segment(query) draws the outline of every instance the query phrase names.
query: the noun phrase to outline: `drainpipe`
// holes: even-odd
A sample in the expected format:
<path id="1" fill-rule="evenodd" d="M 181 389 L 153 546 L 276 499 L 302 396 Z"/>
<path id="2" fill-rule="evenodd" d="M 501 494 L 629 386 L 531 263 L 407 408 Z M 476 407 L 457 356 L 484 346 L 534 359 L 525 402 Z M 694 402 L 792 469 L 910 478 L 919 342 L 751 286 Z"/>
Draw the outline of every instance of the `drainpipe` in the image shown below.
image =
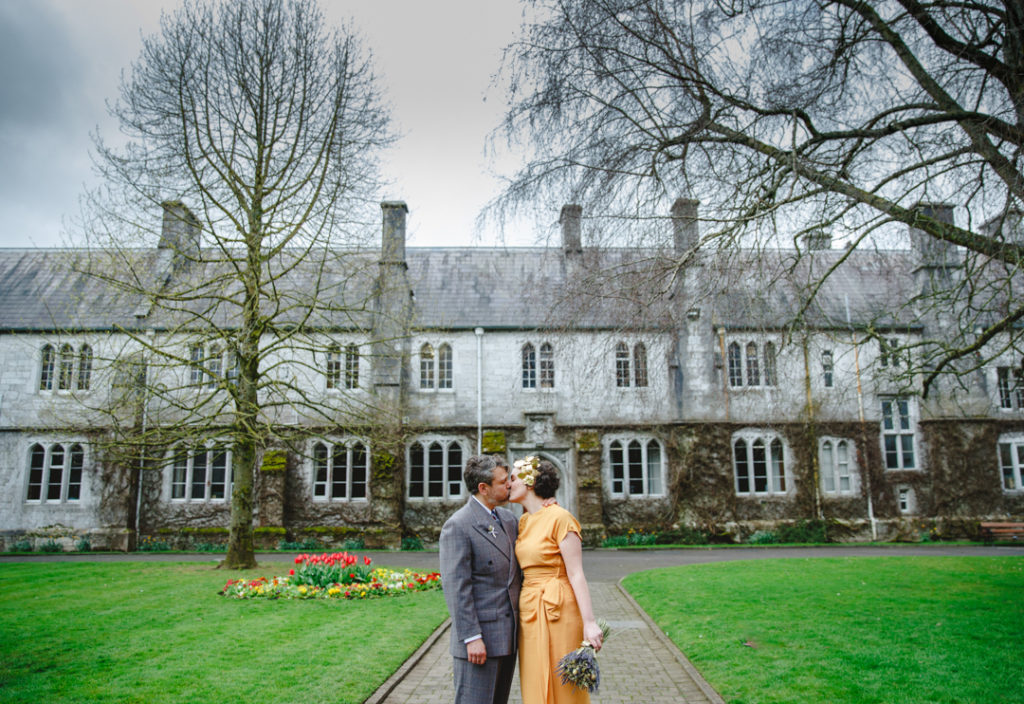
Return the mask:
<path id="1" fill-rule="evenodd" d="M 803 350 L 805 378 L 804 377 L 807 409 L 808 435 L 811 442 L 810 454 L 814 489 L 815 513 L 819 519 L 823 519 L 820 490 L 820 471 L 818 459 L 817 436 L 814 413 L 810 369 L 808 336 L 806 328 L 803 334 Z"/>
<path id="2" fill-rule="evenodd" d="M 141 516 L 142 497 L 146 450 L 146 437 L 148 417 L 148 361 L 143 355 L 142 402 L 141 433 L 142 443 L 140 449 L 139 464 L 136 497 L 135 529 L 136 549 L 138 548 Z M 147 335 L 151 345 L 155 332 L 149 329 Z"/>
<path id="3" fill-rule="evenodd" d="M 474 331 L 477 341 L 477 436 L 478 440 L 477 445 L 477 455 L 482 454 L 482 339 L 484 332 L 483 327 L 476 327 Z"/>
<path id="4" fill-rule="evenodd" d="M 725 402 L 725 420 L 730 421 L 730 402 L 729 387 L 730 383 L 729 376 L 729 361 L 726 354 L 725 339 L 725 327 L 719 327 L 717 331 L 721 357 L 723 365 L 722 369 L 723 387 Z"/>
<path id="5" fill-rule="evenodd" d="M 873 510 L 873 503 L 871 486 L 870 471 L 867 461 L 866 442 L 867 442 L 861 372 L 859 361 L 859 346 L 852 324 L 848 296 L 844 294 L 847 322 L 850 329 L 851 339 L 855 355 L 855 365 L 859 418 L 861 433 L 861 447 L 865 448 L 863 455 L 865 459 L 863 474 L 867 499 L 867 510 L 873 541 L 877 541 L 877 525 Z"/>

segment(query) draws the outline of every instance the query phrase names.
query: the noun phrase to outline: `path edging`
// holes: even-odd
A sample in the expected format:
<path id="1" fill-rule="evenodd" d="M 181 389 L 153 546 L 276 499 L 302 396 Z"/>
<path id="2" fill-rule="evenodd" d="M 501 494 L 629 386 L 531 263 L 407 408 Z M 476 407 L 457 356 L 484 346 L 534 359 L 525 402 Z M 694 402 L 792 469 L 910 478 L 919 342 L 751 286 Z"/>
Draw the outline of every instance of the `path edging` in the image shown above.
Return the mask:
<path id="1" fill-rule="evenodd" d="M 677 646 L 660 628 L 621 584 L 624 577 L 617 582 L 616 586 L 620 592 L 636 610 L 662 644 L 675 658 L 712 704 L 727 704 L 721 696 L 704 678 Z"/>

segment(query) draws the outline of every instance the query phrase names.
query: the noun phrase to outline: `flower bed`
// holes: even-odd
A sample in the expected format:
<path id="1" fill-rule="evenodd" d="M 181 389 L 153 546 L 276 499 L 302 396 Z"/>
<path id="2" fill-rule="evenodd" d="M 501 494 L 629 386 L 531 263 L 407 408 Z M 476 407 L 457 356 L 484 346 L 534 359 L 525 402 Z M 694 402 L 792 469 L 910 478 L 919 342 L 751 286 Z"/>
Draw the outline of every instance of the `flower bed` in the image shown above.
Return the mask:
<path id="1" fill-rule="evenodd" d="M 229 580 L 219 593 L 224 596 L 242 599 L 255 598 L 288 599 L 358 599 L 400 595 L 411 592 L 438 589 L 441 585 L 439 572 L 419 573 L 407 569 L 401 572 L 384 568 L 371 568 L 371 559 L 365 556 L 361 562 L 356 556 L 345 553 L 301 555 L 294 560 L 298 568 L 292 568 L 287 576 L 268 578 Z"/>

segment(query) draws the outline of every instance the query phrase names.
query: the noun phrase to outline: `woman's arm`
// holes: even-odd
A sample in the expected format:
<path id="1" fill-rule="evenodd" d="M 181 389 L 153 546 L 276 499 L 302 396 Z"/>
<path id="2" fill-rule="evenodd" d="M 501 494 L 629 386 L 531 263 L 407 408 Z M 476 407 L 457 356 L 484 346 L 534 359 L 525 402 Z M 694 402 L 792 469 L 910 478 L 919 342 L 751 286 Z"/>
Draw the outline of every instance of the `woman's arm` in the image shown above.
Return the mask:
<path id="1" fill-rule="evenodd" d="M 562 557 L 565 564 L 568 578 L 571 585 L 584 623 L 583 634 L 584 639 L 594 647 L 595 651 L 600 650 L 602 643 L 602 632 L 593 614 L 592 603 L 587 582 L 582 568 L 582 544 L 579 534 L 569 531 L 559 545 Z"/>

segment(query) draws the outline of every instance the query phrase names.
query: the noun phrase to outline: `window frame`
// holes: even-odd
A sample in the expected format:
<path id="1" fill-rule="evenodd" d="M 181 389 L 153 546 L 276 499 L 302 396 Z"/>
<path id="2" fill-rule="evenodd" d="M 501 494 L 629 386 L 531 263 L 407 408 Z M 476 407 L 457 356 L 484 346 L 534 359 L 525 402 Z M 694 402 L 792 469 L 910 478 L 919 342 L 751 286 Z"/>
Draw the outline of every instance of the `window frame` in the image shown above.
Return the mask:
<path id="1" fill-rule="evenodd" d="M 331 343 L 326 350 L 325 371 L 324 369 L 326 389 L 332 391 L 338 390 L 341 386 L 342 374 L 341 351 L 340 347 L 336 344 Z"/>
<path id="2" fill-rule="evenodd" d="M 468 496 L 462 477 L 463 464 L 470 455 L 469 449 L 470 445 L 465 438 L 458 436 L 424 435 L 413 439 L 406 447 L 406 481 L 405 492 L 407 500 L 433 502 L 460 500 Z M 441 478 L 434 480 L 431 471 L 434 467 L 429 463 L 433 449 L 436 444 L 442 454 L 441 466 L 437 468 Z M 422 479 L 414 480 L 415 470 L 414 461 L 415 449 L 418 445 L 421 449 L 423 463 L 419 467 L 422 473 Z M 440 495 L 430 495 L 431 485 L 440 484 L 441 491 Z M 458 447 L 458 462 L 452 462 L 452 447 Z M 413 494 L 414 484 L 420 485 L 422 494 Z"/>
<path id="3" fill-rule="evenodd" d="M 344 388 L 350 390 L 359 388 L 360 368 L 360 356 L 358 344 L 350 343 L 344 347 Z"/>
<path id="4" fill-rule="evenodd" d="M 839 437 L 825 436 L 818 439 L 819 478 L 821 490 L 824 495 L 837 497 L 854 496 L 860 494 L 859 470 L 856 464 L 856 445 L 851 439 Z M 843 479 L 846 479 L 847 487 L 843 489 Z M 845 463 L 840 456 L 845 452 Z M 829 453 L 826 459 L 826 449 Z M 845 464 L 845 473 L 842 471 Z"/>
<path id="5" fill-rule="evenodd" d="M 775 346 L 772 341 L 759 342 L 752 339 L 745 340 L 733 339 L 728 343 L 726 355 L 726 381 L 730 390 L 755 389 L 770 389 L 777 386 L 777 363 Z"/>
<path id="6" fill-rule="evenodd" d="M 628 388 L 631 384 L 631 361 L 629 349 L 625 342 L 619 341 L 615 347 L 615 379 L 617 388 Z"/>
<path id="7" fill-rule="evenodd" d="M 556 384 L 554 350 L 553 344 L 544 341 L 540 346 L 538 352 L 538 387 L 542 390 L 551 390 L 555 388 Z"/>
<path id="8" fill-rule="evenodd" d="M 39 359 L 37 391 L 47 393 L 66 395 L 78 392 L 86 392 L 90 390 L 92 378 L 94 354 L 92 347 L 85 341 L 77 347 L 68 341 L 57 345 L 47 341 L 39 350 Z"/>
<path id="9" fill-rule="evenodd" d="M 997 441 L 997 461 L 999 469 L 999 479 L 1002 492 L 1008 495 L 1019 495 L 1024 494 L 1024 433 L 1005 433 L 1000 435 Z M 1009 468 L 1009 479 L 1017 486 L 1007 486 L 1007 472 Z M 1003 453 L 1005 447 L 1010 456 L 1008 464 Z"/>
<path id="10" fill-rule="evenodd" d="M 320 503 L 364 503 L 369 501 L 371 464 L 372 458 L 369 444 L 365 439 L 357 437 L 345 437 L 341 438 L 318 439 L 313 442 L 310 448 L 309 476 L 312 501 Z M 345 454 L 344 477 L 339 483 L 336 477 L 337 466 L 335 461 L 339 454 L 339 448 L 343 448 Z M 318 448 L 323 448 L 324 475 L 321 481 L 319 463 L 321 459 L 318 455 Z M 360 468 L 356 463 L 356 446 L 361 447 L 363 463 Z M 340 483 L 344 488 L 343 495 L 335 496 L 335 489 Z M 356 487 L 361 488 L 361 495 L 356 495 Z M 361 469 L 362 480 L 356 478 L 361 473 L 356 470 Z M 322 494 L 317 494 L 318 487 L 322 487 Z"/>
<path id="11" fill-rule="evenodd" d="M 538 388 L 537 383 L 537 358 L 536 349 L 531 342 L 526 342 L 521 347 L 521 387 L 525 390 L 535 390 Z"/>
<path id="12" fill-rule="evenodd" d="M 793 487 L 791 472 L 792 460 L 788 446 L 781 435 L 772 430 L 754 429 L 745 429 L 733 433 L 730 443 L 732 458 L 731 464 L 734 482 L 734 491 L 737 496 L 745 497 L 786 496 L 791 494 Z M 765 490 L 757 490 L 758 480 L 763 476 Z M 757 460 L 757 448 L 763 448 L 762 460 Z M 737 448 L 742 442 L 743 454 L 742 459 Z M 763 475 L 758 472 L 758 465 L 763 466 Z M 746 483 L 747 489 L 741 489 L 741 481 Z M 739 470 L 741 465 L 744 469 L 743 478 Z"/>
<path id="13" fill-rule="evenodd" d="M 78 440 L 58 441 L 47 443 L 37 439 L 29 445 L 27 469 L 22 497 L 25 503 L 35 505 L 53 504 L 66 505 L 80 505 L 82 499 L 86 461 L 86 444 Z M 38 474 L 38 480 L 33 479 L 34 474 Z M 35 466 L 38 457 L 39 467 Z"/>
<path id="14" fill-rule="evenodd" d="M 454 363 L 452 346 L 447 343 L 442 343 L 437 347 L 436 362 L 437 366 L 436 373 L 437 390 L 444 392 L 453 390 L 453 385 Z"/>
<path id="15" fill-rule="evenodd" d="M 651 435 L 619 434 L 604 437 L 603 471 L 607 480 L 608 495 L 613 498 L 630 499 L 657 499 L 665 497 L 668 472 L 664 443 L 659 439 Z M 639 454 L 639 476 L 633 476 L 634 461 L 632 455 L 634 445 Z M 652 471 L 651 448 L 657 448 L 657 475 Z M 640 482 L 638 491 L 632 490 L 636 481 Z M 616 453 L 620 457 L 616 463 Z"/>
<path id="16" fill-rule="evenodd" d="M 172 504 L 225 504 L 230 502 L 233 490 L 233 452 L 231 446 L 214 441 L 209 441 L 199 445 L 186 448 L 182 442 L 169 450 L 167 495 Z M 224 480 L 216 483 L 214 478 L 217 456 L 224 456 Z M 203 472 L 202 485 L 196 482 L 196 459 L 201 453 L 203 457 L 202 468 Z M 214 484 L 223 484 L 223 496 L 214 496 Z M 197 486 L 203 486 L 202 496 L 195 496 Z M 184 454 L 185 463 L 183 467 L 179 462 Z M 175 496 L 179 486 L 181 495 Z"/>
<path id="17" fill-rule="evenodd" d="M 997 366 L 996 371 L 996 387 L 999 400 L 997 405 L 1001 411 L 1024 411 L 1024 375 L 1020 367 L 1006 366 Z"/>
<path id="18" fill-rule="evenodd" d="M 911 398 L 907 396 L 883 396 L 879 398 L 880 410 L 880 444 L 885 471 L 919 471 L 921 467 L 916 443 L 917 409 Z M 890 429 L 885 426 L 893 416 L 892 412 L 886 414 L 886 405 L 897 408 L 900 427 L 906 417 L 906 428 L 898 427 L 894 420 Z M 894 447 L 891 451 L 888 446 L 888 438 L 894 438 Z M 910 465 L 906 463 L 908 451 L 906 438 L 909 438 L 909 453 Z M 896 466 L 890 465 L 890 456 L 896 456 Z M 899 404 L 906 404 L 906 413 L 899 409 Z"/>
<path id="19" fill-rule="evenodd" d="M 821 352 L 821 359 L 823 386 L 826 388 L 834 388 L 834 357 L 832 349 L 826 349 Z"/>

